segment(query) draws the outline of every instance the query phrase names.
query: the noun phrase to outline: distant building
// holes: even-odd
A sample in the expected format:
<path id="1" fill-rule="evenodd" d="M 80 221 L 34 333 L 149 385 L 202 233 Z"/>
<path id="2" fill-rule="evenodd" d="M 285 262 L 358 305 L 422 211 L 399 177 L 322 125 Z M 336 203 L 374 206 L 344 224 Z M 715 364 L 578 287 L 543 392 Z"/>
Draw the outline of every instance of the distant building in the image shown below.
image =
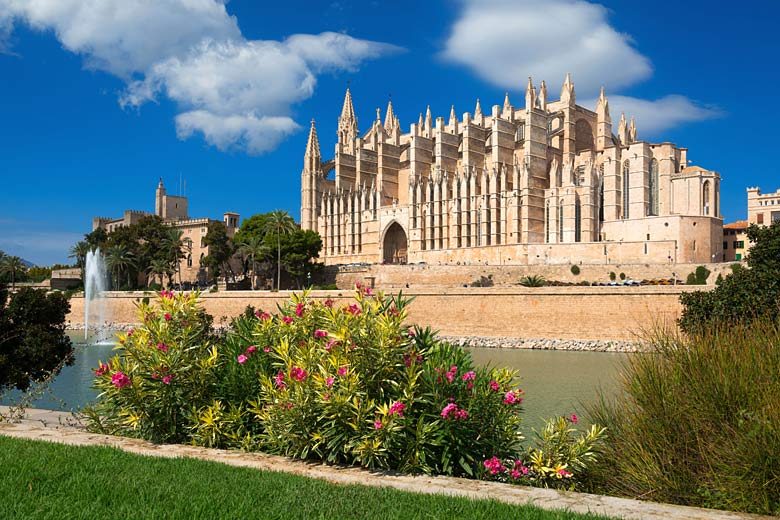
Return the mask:
<path id="1" fill-rule="evenodd" d="M 780 221 L 780 189 L 772 193 L 762 194 L 759 187 L 748 187 L 747 192 L 747 219 L 723 225 L 723 255 L 724 261 L 737 261 L 746 259 L 750 245 L 746 232 L 748 226 L 752 224 L 761 225 L 769 225 L 774 222 Z"/>
<path id="2" fill-rule="evenodd" d="M 453 106 L 447 123 L 443 117 L 433 119 L 430 109 L 404 134 L 390 102 L 383 123 L 379 113 L 366 132 L 360 134 L 349 88 L 338 121 L 338 138 L 333 159 L 322 158 L 313 120 L 304 158 L 301 194 L 301 227 L 317 231 L 324 241 L 321 256 L 326 264 L 367 263 L 482 263 L 499 264 L 706 263 L 721 258 L 720 174 L 688 164 L 687 149 L 668 142 L 652 143 L 638 140 L 635 122 L 622 116 L 615 136 L 603 88 L 594 111 L 576 104 L 574 85 L 567 74 L 558 101 L 549 100 L 544 81 L 537 89 L 529 78 L 523 107 L 513 106 L 507 93 L 503 103 L 484 114 L 478 99 L 474 112 L 457 116 Z"/>
<path id="3" fill-rule="evenodd" d="M 222 222 L 226 227 L 228 236 L 232 237 L 239 228 L 240 220 L 240 214 L 232 212 L 224 212 L 222 221 L 208 218 L 191 219 L 188 215 L 188 197 L 168 195 L 161 177 L 156 190 L 155 205 L 155 215 L 159 216 L 166 223 L 182 231 L 182 239 L 185 245 L 185 257 L 180 261 L 179 266 L 182 281 L 191 282 L 206 282 L 207 274 L 202 262 L 203 258 L 208 255 L 208 246 L 202 243 L 211 222 Z M 122 218 L 113 219 L 104 217 L 93 217 L 93 231 L 100 228 L 110 232 L 120 227 L 134 224 L 144 217 L 153 215 L 152 213 L 134 210 L 126 210 Z"/>
<path id="4" fill-rule="evenodd" d="M 723 225 L 723 261 L 740 261 L 746 257 L 748 248 L 747 246 L 748 242 L 746 232 L 747 228 L 749 224 L 747 220 L 743 220 Z"/>

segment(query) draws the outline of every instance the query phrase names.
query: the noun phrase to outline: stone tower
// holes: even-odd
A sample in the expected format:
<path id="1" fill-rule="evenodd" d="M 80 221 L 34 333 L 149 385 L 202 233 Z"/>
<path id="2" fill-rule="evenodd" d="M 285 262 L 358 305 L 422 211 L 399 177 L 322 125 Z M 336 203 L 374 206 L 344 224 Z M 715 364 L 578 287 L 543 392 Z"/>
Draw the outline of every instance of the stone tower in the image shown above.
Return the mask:
<path id="1" fill-rule="evenodd" d="M 303 230 L 315 229 L 315 221 L 317 214 L 317 179 L 321 174 L 321 156 L 314 118 L 312 120 L 304 158 L 304 165 L 301 176 L 302 193 L 301 214 L 301 226 Z"/>

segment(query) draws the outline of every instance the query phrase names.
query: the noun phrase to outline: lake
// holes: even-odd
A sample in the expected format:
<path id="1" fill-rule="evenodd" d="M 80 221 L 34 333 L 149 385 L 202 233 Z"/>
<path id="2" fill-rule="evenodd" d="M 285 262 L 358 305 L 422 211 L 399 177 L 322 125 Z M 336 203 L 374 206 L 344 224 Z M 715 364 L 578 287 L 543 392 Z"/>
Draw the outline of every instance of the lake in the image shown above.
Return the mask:
<path id="1" fill-rule="evenodd" d="M 614 395 L 618 390 L 618 374 L 621 363 L 632 354 L 595 352 L 538 350 L 479 348 L 470 348 L 475 362 L 481 365 L 489 363 L 495 366 L 508 366 L 519 370 L 520 386 L 524 391 L 524 431 L 527 437 L 533 428 L 539 428 L 543 423 L 542 418 L 558 415 L 584 414 L 583 404 L 595 402 L 600 388 L 608 395 Z M 72 331 L 68 333 L 74 342 L 75 358 L 74 365 L 64 368 L 52 384 L 51 389 L 32 405 L 37 408 L 65 410 L 74 410 L 97 398 L 97 391 L 89 387 L 94 377 L 93 371 L 100 361 L 105 361 L 114 355 L 113 345 L 83 345 L 83 331 Z M 0 404 L 8 404 L 18 397 L 19 392 L 12 392 L 1 400 Z"/>

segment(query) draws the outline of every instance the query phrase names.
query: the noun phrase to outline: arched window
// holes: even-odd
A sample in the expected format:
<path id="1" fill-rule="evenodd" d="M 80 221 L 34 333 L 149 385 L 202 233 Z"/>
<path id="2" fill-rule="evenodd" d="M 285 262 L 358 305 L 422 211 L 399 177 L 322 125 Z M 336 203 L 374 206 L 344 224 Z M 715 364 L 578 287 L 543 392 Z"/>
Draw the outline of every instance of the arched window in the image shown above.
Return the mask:
<path id="1" fill-rule="evenodd" d="M 629 160 L 625 160 L 623 164 L 622 187 L 622 211 L 622 219 L 629 219 L 629 209 L 630 199 L 629 194 L 630 190 L 629 177 L 630 169 Z"/>
<path id="2" fill-rule="evenodd" d="M 575 242 L 581 242 L 581 206 L 579 198 L 575 198 Z"/>
<path id="3" fill-rule="evenodd" d="M 650 161 L 649 182 L 649 202 L 648 215 L 657 216 L 659 212 L 658 192 L 659 190 L 658 186 L 659 182 L 658 167 L 658 161 L 654 158 Z"/>
<path id="4" fill-rule="evenodd" d="M 188 268 L 192 267 L 192 263 L 193 263 L 192 259 L 192 255 L 190 254 L 188 254 L 187 259 L 187 266 Z"/>
<path id="5" fill-rule="evenodd" d="M 604 222 L 604 177 L 605 167 L 603 163 L 599 167 L 599 184 L 598 215 L 600 224 Z M 599 226 L 599 237 L 600 235 L 600 228 Z"/>
<path id="6" fill-rule="evenodd" d="M 563 243 L 563 215 L 564 211 L 563 204 L 563 199 L 559 200 L 558 213 L 558 243 Z"/>
<path id="7" fill-rule="evenodd" d="M 705 181 L 703 185 L 703 215 L 710 215 L 710 181 Z"/>
<path id="8" fill-rule="evenodd" d="M 545 227 L 545 242 L 548 243 L 550 242 L 550 203 L 548 200 L 546 204 Z"/>

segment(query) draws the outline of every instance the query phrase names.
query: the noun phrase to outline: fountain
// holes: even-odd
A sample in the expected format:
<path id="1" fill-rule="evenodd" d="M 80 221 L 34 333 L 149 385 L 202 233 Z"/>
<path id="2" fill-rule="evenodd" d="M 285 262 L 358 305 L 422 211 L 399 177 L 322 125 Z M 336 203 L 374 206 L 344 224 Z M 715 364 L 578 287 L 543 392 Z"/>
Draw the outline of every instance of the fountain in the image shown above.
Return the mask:
<path id="1" fill-rule="evenodd" d="M 99 248 L 87 253 L 85 261 L 84 277 L 85 295 L 85 315 L 84 319 L 85 341 L 87 341 L 90 321 L 90 314 L 97 318 L 97 323 L 95 330 L 98 337 L 98 343 L 100 339 L 99 335 L 104 331 L 104 326 L 106 322 L 106 307 L 103 301 L 103 293 L 107 288 L 107 278 L 105 262 Z M 97 312 L 91 313 L 91 308 Z"/>

